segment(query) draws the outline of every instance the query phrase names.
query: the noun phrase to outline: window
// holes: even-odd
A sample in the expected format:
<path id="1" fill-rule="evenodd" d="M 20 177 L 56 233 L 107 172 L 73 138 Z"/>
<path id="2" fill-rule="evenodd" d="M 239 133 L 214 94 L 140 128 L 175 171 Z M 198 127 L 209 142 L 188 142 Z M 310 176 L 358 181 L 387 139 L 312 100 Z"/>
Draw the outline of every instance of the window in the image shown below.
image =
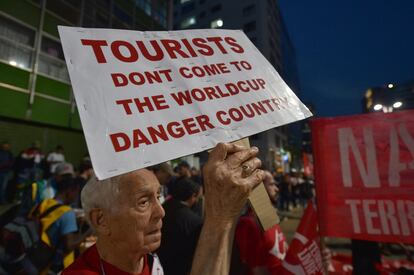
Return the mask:
<path id="1" fill-rule="evenodd" d="M 191 26 L 192 25 L 196 24 L 196 20 L 195 17 L 190 17 L 186 19 L 181 22 L 181 28 L 186 28 Z"/>
<path id="2" fill-rule="evenodd" d="M 222 19 L 220 18 L 215 20 L 214 20 L 210 23 L 210 27 L 213 28 L 220 28 L 222 27 L 224 23 Z"/>
<path id="3" fill-rule="evenodd" d="M 41 50 L 44 53 L 55 58 L 57 58 L 63 60 L 64 60 L 64 57 L 62 48 L 60 43 L 46 37 L 42 37 Z"/>
<path id="4" fill-rule="evenodd" d="M 63 80 L 67 82 L 69 82 L 69 76 L 67 71 L 66 64 L 64 61 L 58 60 L 44 54 L 39 55 L 38 72 L 51 76 L 51 77 Z"/>
<path id="5" fill-rule="evenodd" d="M 151 7 L 152 5 L 151 0 L 135 0 L 136 5 L 142 9 L 147 15 L 151 16 Z"/>
<path id="6" fill-rule="evenodd" d="M 0 16 L 0 59 L 4 60 L 13 66 L 30 69 L 32 65 L 32 56 L 34 44 L 35 36 L 35 31 L 30 29 L 11 20 Z"/>
<path id="7" fill-rule="evenodd" d="M 96 6 L 97 6 L 107 11 L 110 10 L 110 0 L 95 0 Z"/>
<path id="8" fill-rule="evenodd" d="M 39 59 L 38 70 L 39 72 L 50 76 L 56 78 L 69 82 L 69 79 L 66 64 L 64 61 L 64 57 L 62 48 L 60 43 L 56 41 L 44 36 L 42 37 L 41 50 L 41 54 L 39 55 Z"/>
<path id="9" fill-rule="evenodd" d="M 32 64 L 32 54 L 33 50 L 22 47 L 20 47 L 16 44 L 8 40 L 4 40 L 0 37 L 0 59 L 5 61 L 9 63 L 10 65 L 22 68 L 30 69 Z"/>
<path id="10" fill-rule="evenodd" d="M 115 29 L 131 29 L 132 23 L 131 25 L 126 23 L 125 21 L 122 21 L 113 16 L 112 21 L 112 28 Z"/>
<path id="11" fill-rule="evenodd" d="M 184 5 L 182 5 L 181 9 L 181 13 L 184 14 L 186 14 L 194 10 L 195 8 L 195 4 L 196 3 L 192 2 Z"/>
<path id="12" fill-rule="evenodd" d="M 248 6 L 247 6 L 243 8 L 242 12 L 243 16 L 247 16 L 253 14 L 255 10 L 255 5 L 253 4 Z"/>
<path id="13" fill-rule="evenodd" d="M 254 21 L 244 24 L 243 29 L 243 31 L 247 33 L 248 32 L 254 31 L 256 28 L 256 23 L 257 22 Z"/>
<path id="14" fill-rule="evenodd" d="M 109 26 L 109 16 L 107 14 L 103 14 L 99 12 L 96 13 L 96 14 L 94 26 L 100 28 L 110 27 Z"/>
<path id="15" fill-rule="evenodd" d="M 47 1 L 47 7 L 46 5 L 47 10 L 48 10 L 54 13 L 73 24 L 74 25 L 78 24 L 79 21 L 80 11 L 77 7 L 80 7 L 80 1 L 73 1 L 73 4 L 68 1 L 58 1 L 54 0 L 56 1 Z"/>
<path id="16" fill-rule="evenodd" d="M 3 17 L 0 17 L 0 37 L 3 37 L 14 42 L 32 47 L 34 46 L 35 35 L 34 31 L 19 24 L 11 20 L 7 19 Z"/>
<path id="17" fill-rule="evenodd" d="M 125 25 L 121 28 L 130 28 L 131 25 L 132 27 L 132 16 L 127 12 L 122 9 L 118 4 L 114 3 L 113 8 L 113 14 L 116 19 L 116 20 L 121 21 L 117 23 L 118 25 L 118 27 L 121 27 L 123 25 Z"/>
<path id="18" fill-rule="evenodd" d="M 222 5 L 220 4 L 218 4 L 216 5 L 211 8 L 211 12 L 214 13 L 220 11 L 222 9 Z"/>

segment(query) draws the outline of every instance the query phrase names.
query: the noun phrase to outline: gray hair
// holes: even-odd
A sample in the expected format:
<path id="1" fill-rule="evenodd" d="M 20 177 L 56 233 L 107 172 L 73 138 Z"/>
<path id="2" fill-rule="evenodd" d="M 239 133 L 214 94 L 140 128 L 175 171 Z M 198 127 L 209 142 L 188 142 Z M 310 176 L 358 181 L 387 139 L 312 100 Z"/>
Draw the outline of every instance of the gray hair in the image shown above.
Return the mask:
<path id="1" fill-rule="evenodd" d="M 82 190 L 81 195 L 81 200 L 82 206 L 85 212 L 85 217 L 87 221 L 91 224 L 89 218 L 91 210 L 98 208 L 106 210 L 112 210 L 116 204 L 117 197 L 120 192 L 120 184 L 122 175 L 102 180 L 98 180 L 95 175 L 89 180 Z"/>

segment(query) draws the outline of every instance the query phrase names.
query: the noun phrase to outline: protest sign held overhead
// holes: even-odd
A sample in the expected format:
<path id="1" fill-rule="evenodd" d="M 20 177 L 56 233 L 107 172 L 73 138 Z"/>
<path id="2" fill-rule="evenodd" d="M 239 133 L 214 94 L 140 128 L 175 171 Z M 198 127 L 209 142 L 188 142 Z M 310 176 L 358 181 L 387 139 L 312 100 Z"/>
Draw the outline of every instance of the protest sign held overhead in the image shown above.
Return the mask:
<path id="1" fill-rule="evenodd" d="M 241 31 L 221 30 L 192 30 L 168 32 L 142 32 L 138 31 L 58 27 L 72 84 L 87 143 L 98 179 L 103 179 L 211 148 L 219 142 L 230 142 L 288 123 L 303 119 L 312 115 L 284 82 L 275 70 Z"/>
<path id="2" fill-rule="evenodd" d="M 321 235 L 387 242 L 414 243 L 414 111 L 402 111 L 394 113 L 376 113 L 364 115 L 313 120 L 312 125 L 312 133 L 315 161 L 315 170 L 320 230 Z"/>

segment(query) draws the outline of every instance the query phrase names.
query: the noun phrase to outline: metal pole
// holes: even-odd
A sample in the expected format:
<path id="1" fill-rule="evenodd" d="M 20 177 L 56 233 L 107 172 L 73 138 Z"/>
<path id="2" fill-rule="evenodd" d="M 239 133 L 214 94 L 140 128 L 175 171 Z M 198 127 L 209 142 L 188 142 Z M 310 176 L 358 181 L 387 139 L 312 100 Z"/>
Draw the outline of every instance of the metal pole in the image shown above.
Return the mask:
<path id="1" fill-rule="evenodd" d="M 40 53 L 41 49 L 41 45 L 43 32 L 44 20 L 47 0 L 42 0 L 41 3 L 41 13 L 38 30 L 36 34 L 36 41 L 35 46 L 34 59 L 32 65 L 30 77 L 29 82 L 29 101 L 28 108 L 26 112 L 26 119 L 30 119 L 32 115 L 32 105 L 34 104 L 35 92 L 37 77 L 38 66 Z"/>

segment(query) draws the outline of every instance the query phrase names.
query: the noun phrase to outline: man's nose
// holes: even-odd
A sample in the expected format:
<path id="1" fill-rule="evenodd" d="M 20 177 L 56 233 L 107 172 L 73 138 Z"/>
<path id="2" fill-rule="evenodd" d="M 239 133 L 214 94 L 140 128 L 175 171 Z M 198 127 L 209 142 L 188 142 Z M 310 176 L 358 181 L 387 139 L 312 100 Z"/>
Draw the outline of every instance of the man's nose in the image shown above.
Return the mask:
<path id="1" fill-rule="evenodd" d="M 165 215 L 165 213 L 164 209 L 159 201 L 157 199 L 157 201 L 154 207 L 153 212 L 153 217 L 156 218 L 162 219 Z"/>

